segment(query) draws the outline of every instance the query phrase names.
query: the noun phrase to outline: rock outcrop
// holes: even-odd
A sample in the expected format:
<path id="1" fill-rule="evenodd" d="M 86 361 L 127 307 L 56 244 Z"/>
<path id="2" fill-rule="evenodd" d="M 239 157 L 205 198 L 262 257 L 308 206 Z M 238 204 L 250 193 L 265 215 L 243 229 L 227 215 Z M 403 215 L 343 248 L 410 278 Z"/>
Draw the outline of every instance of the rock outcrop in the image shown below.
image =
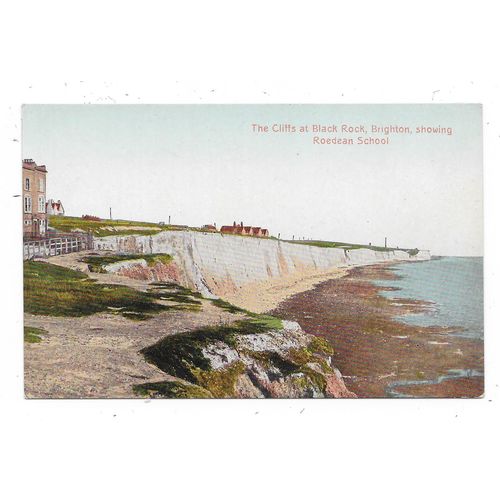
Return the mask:
<path id="1" fill-rule="evenodd" d="M 188 284 L 177 264 L 173 262 L 167 264 L 160 262 L 154 263 L 153 265 L 149 264 L 143 259 L 131 259 L 101 266 L 104 272 L 127 276 L 131 278 L 145 281 L 164 282 L 173 282 L 183 286 L 189 285 Z"/>
<path id="2" fill-rule="evenodd" d="M 146 359 L 177 380 L 136 385 L 136 393 L 151 397 L 281 398 L 351 398 L 356 396 L 346 388 L 340 374 L 332 364 L 333 349 L 324 339 L 307 334 L 294 322 L 259 316 L 255 319 L 238 321 L 234 324 L 169 336 L 142 351 Z M 278 322 L 273 326 L 269 322 Z"/>

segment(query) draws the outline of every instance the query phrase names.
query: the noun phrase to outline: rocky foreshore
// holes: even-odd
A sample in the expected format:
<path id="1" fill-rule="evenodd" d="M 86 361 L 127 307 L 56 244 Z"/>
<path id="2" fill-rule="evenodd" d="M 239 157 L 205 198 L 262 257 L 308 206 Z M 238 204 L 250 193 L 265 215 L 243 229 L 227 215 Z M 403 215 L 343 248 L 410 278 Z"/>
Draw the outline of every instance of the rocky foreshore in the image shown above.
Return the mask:
<path id="1" fill-rule="evenodd" d="M 390 289 L 378 283 L 382 280 L 396 280 L 396 276 L 389 263 L 353 268 L 343 278 L 324 282 L 283 302 L 270 313 L 283 318 L 299 322 L 304 330 L 321 336 L 329 341 L 335 348 L 334 363 L 342 372 L 347 388 L 361 397 L 415 396 L 420 397 L 478 397 L 483 393 L 484 379 L 482 375 L 484 359 L 483 345 L 481 341 L 452 334 L 460 331 L 460 327 L 420 326 L 397 321 L 397 317 L 432 310 L 433 304 L 425 301 L 399 298 L 391 299 L 383 296 L 378 292 Z"/>

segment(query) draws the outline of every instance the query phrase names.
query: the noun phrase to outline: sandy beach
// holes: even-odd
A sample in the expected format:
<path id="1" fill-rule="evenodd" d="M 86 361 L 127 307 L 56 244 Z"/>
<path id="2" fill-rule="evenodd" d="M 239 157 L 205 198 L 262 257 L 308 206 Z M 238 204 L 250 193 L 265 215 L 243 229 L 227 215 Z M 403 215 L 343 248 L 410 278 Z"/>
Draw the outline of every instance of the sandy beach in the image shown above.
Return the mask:
<path id="1" fill-rule="evenodd" d="M 277 307 L 280 303 L 297 294 L 311 289 L 318 284 L 333 279 L 337 279 L 345 276 L 348 272 L 348 268 L 340 268 L 336 267 L 325 271 L 312 274 L 310 270 L 305 270 L 280 277 L 274 277 L 264 282 L 260 282 L 250 283 L 241 287 L 236 291 L 229 291 L 221 294 L 222 298 L 235 305 L 257 313 L 263 313 L 271 310 Z"/>

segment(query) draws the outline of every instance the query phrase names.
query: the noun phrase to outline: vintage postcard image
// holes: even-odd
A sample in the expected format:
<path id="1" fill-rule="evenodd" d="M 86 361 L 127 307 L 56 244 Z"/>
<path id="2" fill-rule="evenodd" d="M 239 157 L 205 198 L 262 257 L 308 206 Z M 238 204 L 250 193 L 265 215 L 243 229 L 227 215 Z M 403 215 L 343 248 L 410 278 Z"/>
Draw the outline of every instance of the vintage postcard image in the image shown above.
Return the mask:
<path id="1" fill-rule="evenodd" d="M 478 104 L 281 105 L 25 105 L 22 112 L 22 222 L 23 226 L 25 395 L 29 398 L 426 398 L 481 397 L 484 388 L 483 287 L 482 110 Z"/>

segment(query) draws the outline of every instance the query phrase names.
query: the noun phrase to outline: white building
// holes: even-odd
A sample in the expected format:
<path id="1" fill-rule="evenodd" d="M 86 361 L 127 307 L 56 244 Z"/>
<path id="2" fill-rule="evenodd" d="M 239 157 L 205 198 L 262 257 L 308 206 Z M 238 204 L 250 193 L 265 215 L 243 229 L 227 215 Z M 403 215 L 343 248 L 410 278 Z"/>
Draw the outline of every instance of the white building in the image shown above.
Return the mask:
<path id="1" fill-rule="evenodd" d="M 53 199 L 49 199 L 46 204 L 46 213 L 49 215 L 60 215 L 64 216 L 65 213 L 64 208 L 61 201 L 59 199 L 57 202 Z"/>

